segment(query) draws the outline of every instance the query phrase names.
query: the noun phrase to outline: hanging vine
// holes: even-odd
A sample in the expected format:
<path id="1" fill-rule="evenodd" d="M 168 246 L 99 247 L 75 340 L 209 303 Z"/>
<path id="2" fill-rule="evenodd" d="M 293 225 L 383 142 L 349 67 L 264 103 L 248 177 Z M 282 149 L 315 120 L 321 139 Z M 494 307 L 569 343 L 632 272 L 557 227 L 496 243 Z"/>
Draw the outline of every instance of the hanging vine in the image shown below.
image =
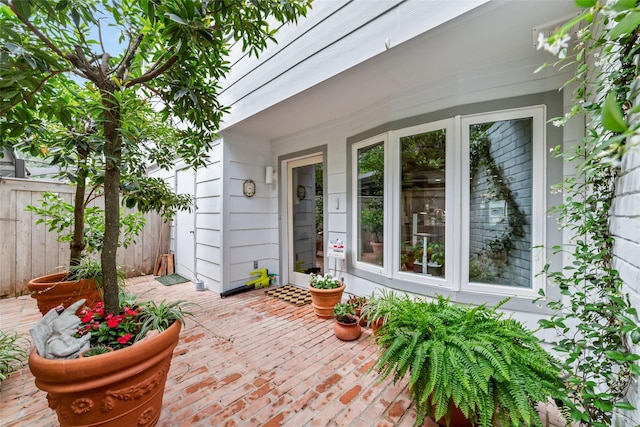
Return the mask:
<path id="1" fill-rule="evenodd" d="M 554 120 L 555 125 L 561 126 L 577 114 L 584 114 L 587 119 L 586 135 L 582 143 L 563 153 L 560 146 L 553 149 L 569 163 L 578 164 L 576 175 L 568 178 L 555 189 L 564 193 L 565 202 L 551 210 L 558 215 L 560 226 L 571 231 L 571 245 L 553 248 L 555 252 L 569 251 L 573 262 L 562 271 L 553 271 L 548 264 L 544 271 L 559 288 L 563 298 L 547 302 L 554 313 L 549 319 L 540 321 L 541 326 L 554 330 L 558 336 L 554 349 L 564 356 L 568 385 L 560 399 L 569 410 L 568 417 L 573 421 L 592 426 L 610 426 L 615 412 L 635 425 L 640 421 L 633 418 L 633 404 L 625 399 L 633 378 L 640 375 L 639 355 L 633 353 L 631 346 L 640 342 L 640 330 L 636 310 L 623 290 L 623 281 L 613 266 L 613 237 L 610 230 L 609 216 L 615 194 L 615 185 L 621 160 L 627 149 L 631 137 L 638 134 L 639 121 L 631 122 L 630 117 L 640 109 L 632 106 L 639 94 L 637 65 L 640 10 L 635 0 L 620 0 L 616 2 L 591 0 L 576 0 L 577 5 L 585 8 L 581 14 L 561 27 L 548 39 L 539 37 L 539 47 L 558 55 L 559 61 L 555 65 L 576 67 L 575 75 L 565 86 L 574 85 L 573 96 L 575 103 L 565 116 Z M 574 49 L 569 50 L 570 34 L 578 27 L 577 38 Z"/>

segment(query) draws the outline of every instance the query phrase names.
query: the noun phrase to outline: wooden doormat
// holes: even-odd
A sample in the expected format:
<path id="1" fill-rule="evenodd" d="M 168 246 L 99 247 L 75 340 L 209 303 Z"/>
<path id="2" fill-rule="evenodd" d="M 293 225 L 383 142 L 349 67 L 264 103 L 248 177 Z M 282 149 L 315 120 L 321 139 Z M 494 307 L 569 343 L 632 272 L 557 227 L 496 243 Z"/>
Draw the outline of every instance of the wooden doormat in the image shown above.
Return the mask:
<path id="1" fill-rule="evenodd" d="M 164 276 L 156 277 L 155 281 L 156 280 L 162 284 L 166 286 L 169 286 L 181 283 L 184 283 L 189 281 L 189 279 L 185 278 L 182 276 L 178 274 L 170 274 Z"/>
<path id="2" fill-rule="evenodd" d="M 265 291 L 266 294 L 282 300 L 293 304 L 297 306 L 300 306 L 311 303 L 311 295 L 308 289 L 303 289 L 290 285 L 286 285 L 278 288 L 270 289 Z"/>

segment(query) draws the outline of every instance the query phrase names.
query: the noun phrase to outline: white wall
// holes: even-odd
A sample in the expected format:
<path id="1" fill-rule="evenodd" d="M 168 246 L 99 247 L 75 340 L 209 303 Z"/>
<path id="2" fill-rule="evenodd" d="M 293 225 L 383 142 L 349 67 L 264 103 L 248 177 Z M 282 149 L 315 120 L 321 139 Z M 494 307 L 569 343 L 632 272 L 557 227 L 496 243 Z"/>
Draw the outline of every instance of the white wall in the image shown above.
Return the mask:
<path id="1" fill-rule="evenodd" d="M 254 270 L 254 261 L 258 262 L 258 268 L 267 268 L 270 273 L 277 272 L 277 263 L 273 256 L 273 239 L 277 234 L 277 214 L 272 210 L 271 197 L 277 184 L 267 185 L 265 172 L 266 166 L 273 165 L 270 160 L 270 148 L 267 141 L 247 137 L 231 132 L 223 133 L 225 166 L 223 186 L 224 200 L 223 218 L 224 228 L 222 236 L 225 260 L 223 289 L 227 290 L 243 286 L 251 277 L 250 273 Z M 251 198 L 243 196 L 243 184 L 248 178 L 256 183 L 256 194 Z"/>

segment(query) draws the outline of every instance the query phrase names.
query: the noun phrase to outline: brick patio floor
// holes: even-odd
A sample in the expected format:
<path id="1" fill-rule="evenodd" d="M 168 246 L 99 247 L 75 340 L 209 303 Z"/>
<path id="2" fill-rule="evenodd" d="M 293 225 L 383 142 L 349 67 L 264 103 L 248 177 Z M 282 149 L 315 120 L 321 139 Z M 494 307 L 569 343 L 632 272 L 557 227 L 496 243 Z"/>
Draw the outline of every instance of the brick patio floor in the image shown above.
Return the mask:
<path id="1" fill-rule="evenodd" d="M 180 299 L 199 303 L 192 311 L 197 315 L 197 321 L 188 320 L 175 351 L 167 381 L 159 427 L 190 426 L 412 426 L 415 420 L 415 411 L 407 394 L 406 381 L 394 385 L 391 381 L 379 382 L 376 374 L 367 372 L 376 361 L 376 348 L 369 329 L 365 329 L 359 341 L 343 342 L 334 337 L 331 320 L 322 320 L 315 316 L 310 305 L 297 307 L 266 295 L 263 288 L 221 299 L 214 291 L 197 292 L 191 282 L 164 287 L 151 276 L 130 279 L 129 290 L 148 299 L 173 301 Z M 35 387 L 34 379 L 27 367 L 11 376 L 0 387 L 0 426 L 48 427 L 57 425 L 56 415 L 47 405 L 46 394 Z M 27 296 L 0 300 L 0 330 L 17 331 L 30 339 L 27 332 L 41 317 L 34 300 Z M 554 413 L 541 406 L 541 416 L 546 426 L 560 426 L 564 425 Z"/>

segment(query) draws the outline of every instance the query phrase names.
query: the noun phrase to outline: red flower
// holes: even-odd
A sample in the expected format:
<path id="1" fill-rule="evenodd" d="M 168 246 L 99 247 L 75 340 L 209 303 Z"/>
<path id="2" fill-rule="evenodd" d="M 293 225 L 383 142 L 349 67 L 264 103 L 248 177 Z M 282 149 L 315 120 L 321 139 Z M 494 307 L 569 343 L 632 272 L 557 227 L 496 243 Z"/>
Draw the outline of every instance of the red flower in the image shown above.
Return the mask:
<path id="1" fill-rule="evenodd" d="M 92 320 L 93 316 L 93 312 L 89 311 L 81 318 L 81 321 L 84 323 L 88 323 Z"/>
<path id="2" fill-rule="evenodd" d="M 120 320 L 118 317 L 110 317 L 112 318 L 107 318 L 107 326 L 112 329 L 118 327 Z"/>
<path id="3" fill-rule="evenodd" d="M 130 309 L 129 307 L 124 307 L 125 315 L 130 316 L 134 316 L 138 313 L 136 312 L 138 311 Z"/>
<path id="4" fill-rule="evenodd" d="M 132 337 L 130 333 L 129 333 L 117 338 L 117 340 L 120 344 L 126 344 Z"/>

